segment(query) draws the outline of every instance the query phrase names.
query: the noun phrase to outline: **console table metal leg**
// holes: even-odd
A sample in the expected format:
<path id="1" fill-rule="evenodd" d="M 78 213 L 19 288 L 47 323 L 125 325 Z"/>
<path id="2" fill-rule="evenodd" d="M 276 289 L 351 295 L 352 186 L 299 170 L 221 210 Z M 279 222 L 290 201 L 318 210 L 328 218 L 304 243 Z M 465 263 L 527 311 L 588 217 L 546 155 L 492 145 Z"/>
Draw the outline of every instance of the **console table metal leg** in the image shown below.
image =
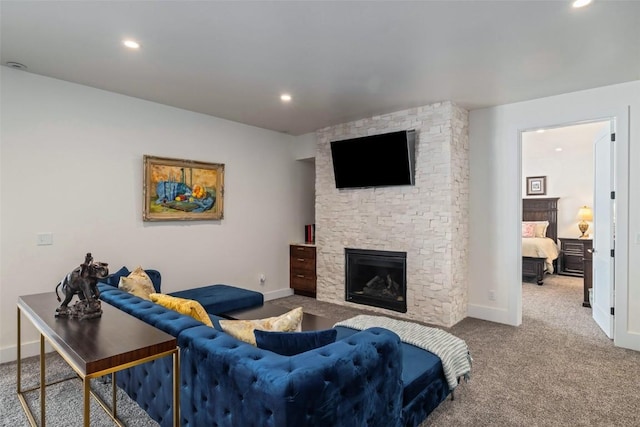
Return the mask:
<path id="1" fill-rule="evenodd" d="M 112 414 L 114 419 L 117 418 L 116 401 L 116 374 L 114 371 L 111 375 L 112 387 Z"/>
<path id="2" fill-rule="evenodd" d="M 86 376 L 82 377 L 83 385 L 83 423 L 84 427 L 90 427 L 90 378 Z"/>
<path id="3" fill-rule="evenodd" d="M 46 411 L 45 410 L 45 394 L 46 389 L 45 376 L 45 339 L 44 335 L 40 334 L 40 399 L 41 421 L 41 427 L 45 426 Z"/>
<path id="4" fill-rule="evenodd" d="M 35 419 L 29 408 L 25 398 L 23 395 L 21 380 L 22 357 L 21 356 L 21 311 L 19 307 L 17 310 L 17 395 L 25 413 L 31 426 L 38 427 Z"/>
<path id="5" fill-rule="evenodd" d="M 17 392 L 20 397 L 21 394 L 21 313 L 19 307 L 17 310 Z"/>
<path id="6" fill-rule="evenodd" d="M 173 354 L 173 414 L 174 418 L 173 423 L 174 427 L 180 427 L 180 388 L 179 379 L 180 373 L 179 358 L 180 356 L 178 347 Z"/>

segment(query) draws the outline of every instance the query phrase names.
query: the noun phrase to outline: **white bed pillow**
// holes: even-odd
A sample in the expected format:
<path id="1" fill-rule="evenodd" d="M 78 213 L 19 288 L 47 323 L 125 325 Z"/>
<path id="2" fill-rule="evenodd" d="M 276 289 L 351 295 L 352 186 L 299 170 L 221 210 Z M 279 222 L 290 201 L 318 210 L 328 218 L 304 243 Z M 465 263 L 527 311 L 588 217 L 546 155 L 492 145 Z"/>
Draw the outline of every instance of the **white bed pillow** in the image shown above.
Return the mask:
<path id="1" fill-rule="evenodd" d="M 549 221 L 523 221 L 523 229 L 525 226 L 525 224 L 533 224 L 534 226 L 534 236 L 532 237 L 547 237 L 547 236 L 546 232 L 549 225 Z"/>

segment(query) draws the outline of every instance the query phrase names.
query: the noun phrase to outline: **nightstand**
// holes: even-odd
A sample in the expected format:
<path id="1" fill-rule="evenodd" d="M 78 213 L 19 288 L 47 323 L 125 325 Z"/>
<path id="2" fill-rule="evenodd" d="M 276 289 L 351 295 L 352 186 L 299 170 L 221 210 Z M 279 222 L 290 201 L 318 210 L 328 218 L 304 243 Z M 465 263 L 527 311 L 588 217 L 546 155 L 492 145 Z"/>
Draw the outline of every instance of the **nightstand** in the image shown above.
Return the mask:
<path id="1" fill-rule="evenodd" d="M 563 275 L 579 277 L 584 277 L 583 282 L 584 293 L 582 306 L 586 307 L 590 307 L 589 298 L 589 290 L 592 286 L 592 239 L 566 238 L 559 238 L 561 251 L 558 262 L 558 274 Z"/>
<path id="2" fill-rule="evenodd" d="M 558 274 L 571 276 L 582 277 L 584 276 L 584 259 L 587 258 L 591 259 L 591 255 L 588 250 L 592 249 L 592 239 L 564 238 L 560 237 L 560 249 L 561 253 L 559 258 L 558 267 Z"/>

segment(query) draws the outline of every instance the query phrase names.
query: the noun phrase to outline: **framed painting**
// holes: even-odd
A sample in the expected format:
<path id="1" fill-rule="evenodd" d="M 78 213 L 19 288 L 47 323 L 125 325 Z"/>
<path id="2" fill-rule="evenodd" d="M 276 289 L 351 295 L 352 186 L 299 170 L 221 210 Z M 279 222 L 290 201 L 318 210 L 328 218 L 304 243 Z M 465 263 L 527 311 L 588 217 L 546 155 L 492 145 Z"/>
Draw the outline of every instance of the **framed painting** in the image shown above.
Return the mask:
<path id="1" fill-rule="evenodd" d="M 540 176 L 536 177 L 526 177 L 527 189 L 527 195 L 546 195 L 546 176 Z"/>
<path id="2" fill-rule="evenodd" d="M 216 163 L 208 163 L 197 161 L 157 157 L 144 155 L 144 183 L 143 192 L 144 206 L 143 221 L 186 220 L 218 220 L 223 219 L 224 172 L 224 164 Z"/>

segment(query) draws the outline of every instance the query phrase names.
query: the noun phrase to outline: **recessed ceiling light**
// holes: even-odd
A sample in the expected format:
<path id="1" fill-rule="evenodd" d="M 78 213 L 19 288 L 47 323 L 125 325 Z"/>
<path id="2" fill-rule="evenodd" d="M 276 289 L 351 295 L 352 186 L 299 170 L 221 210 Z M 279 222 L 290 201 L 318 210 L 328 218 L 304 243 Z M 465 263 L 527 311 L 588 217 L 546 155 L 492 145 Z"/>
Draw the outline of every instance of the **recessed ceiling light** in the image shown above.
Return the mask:
<path id="1" fill-rule="evenodd" d="M 558 148 L 555 148 L 555 151 L 560 152 L 564 150 L 560 147 L 556 147 Z"/>
<path id="2" fill-rule="evenodd" d="M 123 43 L 126 47 L 133 49 L 138 49 L 140 48 L 140 44 L 137 42 L 133 40 L 124 40 Z"/>
<path id="3" fill-rule="evenodd" d="M 286 102 L 290 102 L 292 99 L 291 95 L 287 94 L 282 94 L 280 97 L 281 101 Z"/>
<path id="4" fill-rule="evenodd" d="M 580 8 L 585 6 L 591 3 L 593 1 L 591 0 L 575 0 L 572 4 L 573 7 L 576 8 Z"/>

